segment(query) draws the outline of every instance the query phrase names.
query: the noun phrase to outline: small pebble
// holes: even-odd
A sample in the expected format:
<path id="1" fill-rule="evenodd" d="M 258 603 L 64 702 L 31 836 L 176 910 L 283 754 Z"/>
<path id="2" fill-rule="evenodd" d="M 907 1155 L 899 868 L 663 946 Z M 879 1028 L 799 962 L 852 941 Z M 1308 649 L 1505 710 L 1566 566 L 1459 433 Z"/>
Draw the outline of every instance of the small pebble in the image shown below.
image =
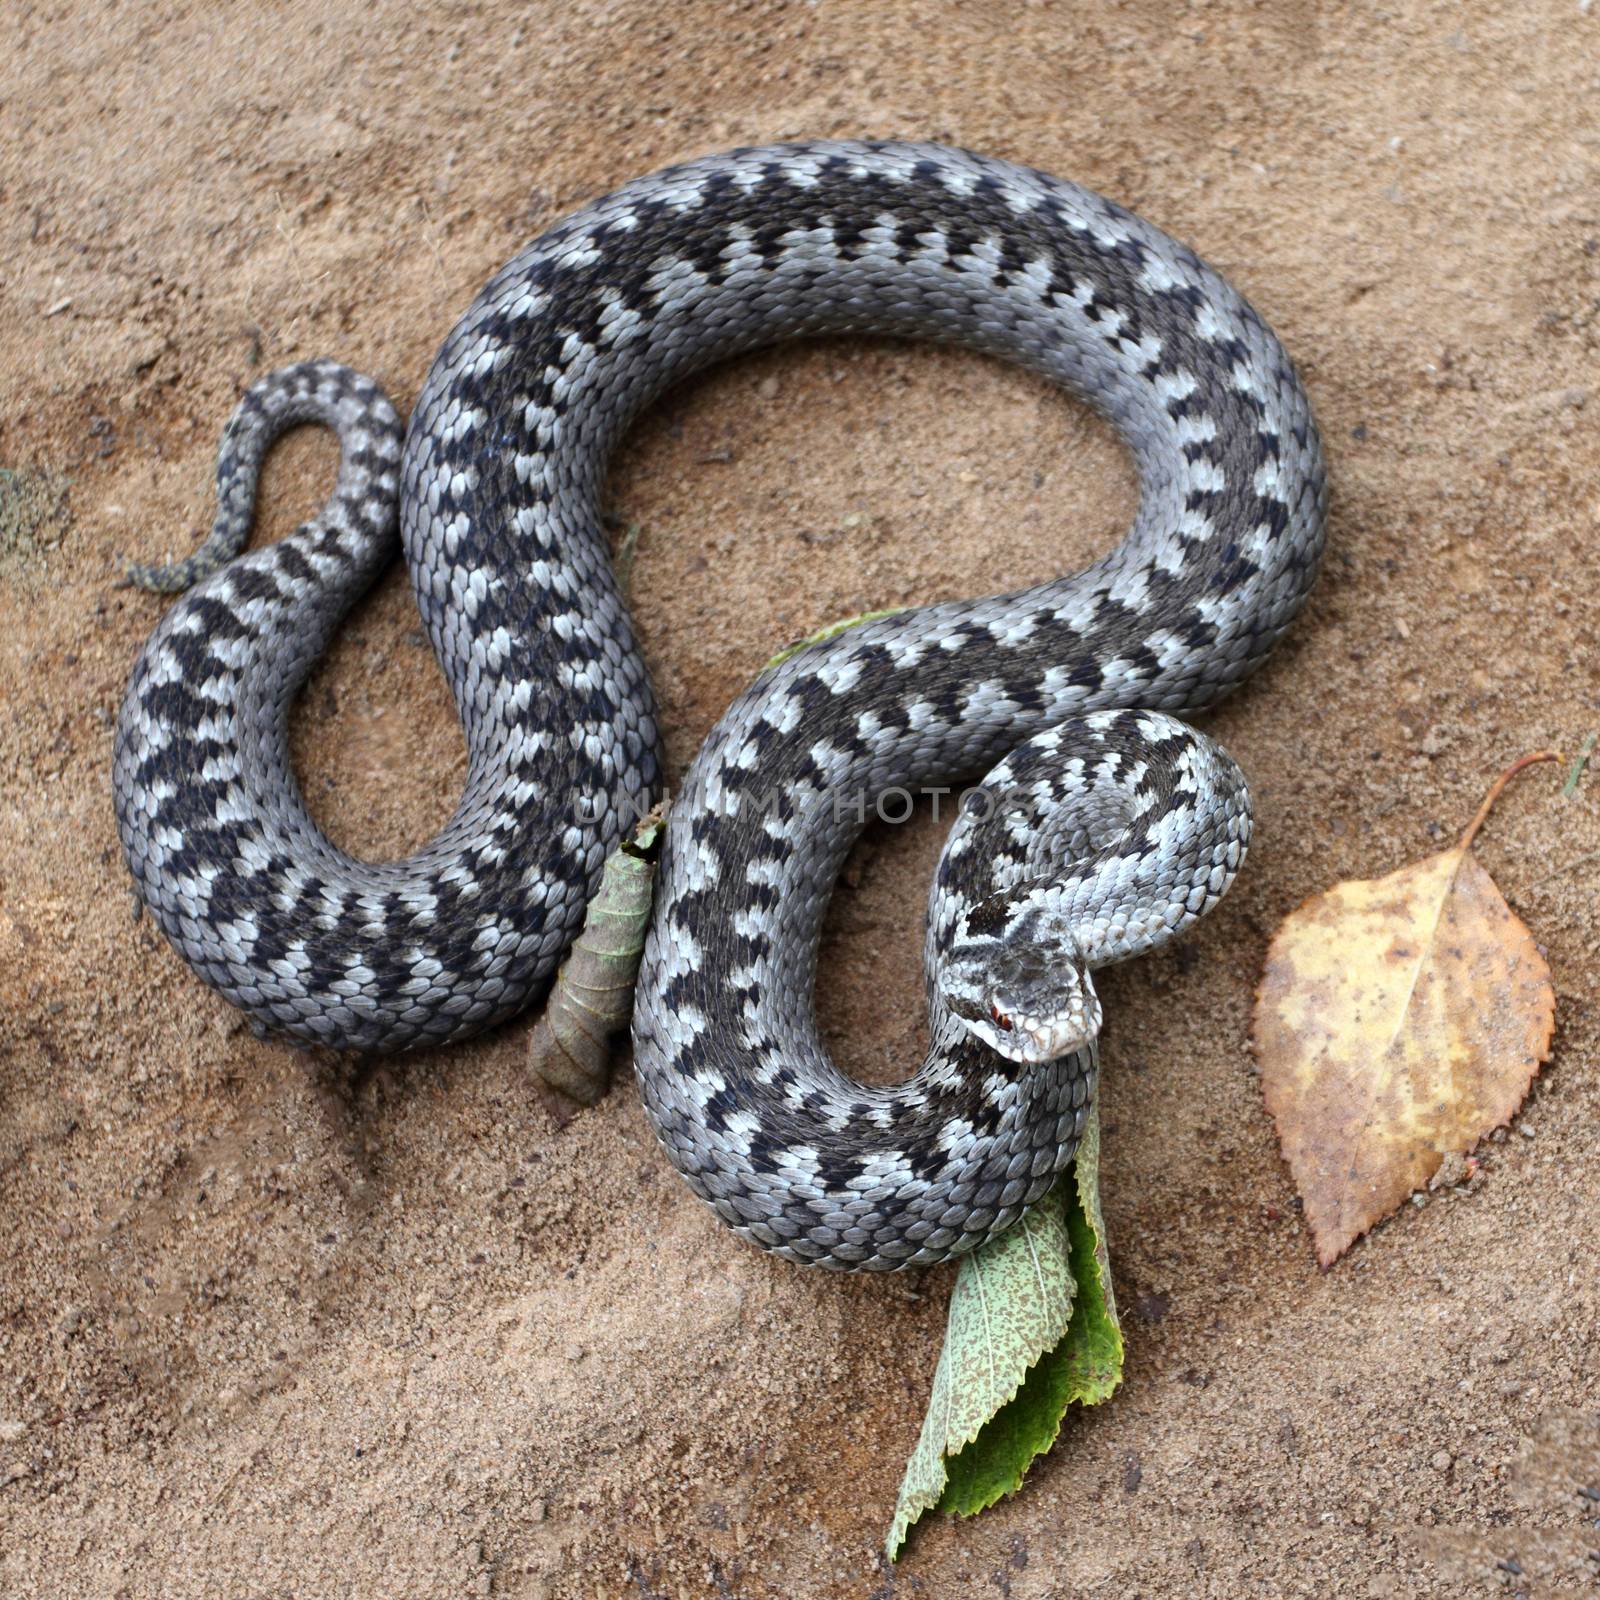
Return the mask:
<path id="1" fill-rule="evenodd" d="M 1443 1472 L 1448 1471 L 1453 1464 L 1453 1458 L 1450 1452 L 1441 1449 L 1432 1456 L 1431 1465 L 1436 1471 Z"/>
<path id="2" fill-rule="evenodd" d="M 25 1437 L 28 1431 L 28 1427 L 26 1423 L 19 1420 L 0 1421 L 0 1443 L 9 1444 L 15 1443 Z"/>
<path id="3" fill-rule="evenodd" d="M 1152 1325 L 1160 1322 L 1170 1310 L 1170 1295 L 1166 1293 L 1153 1293 L 1138 1297 L 1135 1302 L 1135 1310 L 1142 1320 Z"/>
<path id="4" fill-rule="evenodd" d="M 780 386 L 778 379 L 772 375 L 762 379 L 758 385 L 758 395 L 765 400 L 772 400 L 779 394 Z"/>
<path id="5" fill-rule="evenodd" d="M 1532 1125 L 1525 1122 L 1520 1125 L 1520 1131 L 1523 1137 L 1528 1139 L 1532 1139 L 1536 1137 L 1536 1128 Z"/>

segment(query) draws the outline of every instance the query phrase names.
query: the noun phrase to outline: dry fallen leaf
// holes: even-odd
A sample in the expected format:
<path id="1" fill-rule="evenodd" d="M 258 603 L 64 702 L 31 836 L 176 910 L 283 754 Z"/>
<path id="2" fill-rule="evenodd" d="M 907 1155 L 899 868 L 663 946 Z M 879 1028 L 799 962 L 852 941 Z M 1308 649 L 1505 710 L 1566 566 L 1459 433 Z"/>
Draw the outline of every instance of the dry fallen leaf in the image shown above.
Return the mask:
<path id="1" fill-rule="evenodd" d="M 665 810 L 664 800 L 642 818 L 632 834 L 617 846 L 604 864 L 601 883 L 586 912 L 583 929 L 560 967 L 544 1010 L 528 1036 L 528 1066 L 546 1085 L 582 1105 L 596 1105 L 610 1083 L 612 1042 L 632 1016 L 634 989 L 648 925 Z"/>
<path id="2" fill-rule="evenodd" d="M 1309 900 L 1285 920 L 1270 944 L 1251 1029 L 1265 1093 L 1323 1268 L 1433 1176 L 1447 1153 L 1468 1151 L 1490 1130 L 1511 1120 L 1548 1053 L 1555 1020 L 1550 971 L 1526 925 L 1512 912 L 1470 846 L 1504 785 L 1525 766 L 1556 757 L 1542 751 L 1512 764 L 1495 784 L 1456 846 L 1376 880 L 1345 882 Z"/>

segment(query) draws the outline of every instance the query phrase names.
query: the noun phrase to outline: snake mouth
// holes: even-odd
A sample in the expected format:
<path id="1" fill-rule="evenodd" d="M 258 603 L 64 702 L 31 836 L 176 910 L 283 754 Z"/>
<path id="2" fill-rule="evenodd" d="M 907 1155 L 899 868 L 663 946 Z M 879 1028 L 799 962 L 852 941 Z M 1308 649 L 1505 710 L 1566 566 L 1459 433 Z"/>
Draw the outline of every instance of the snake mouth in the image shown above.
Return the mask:
<path id="1" fill-rule="evenodd" d="M 1099 1003 L 1086 977 L 1064 994 L 1062 1007 L 1048 1011 L 1022 1004 L 1000 990 L 983 997 L 972 994 L 945 994 L 949 1009 L 972 1034 L 1002 1057 L 1020 1064 L 1038 1064 L 1070 1055 L 1096 1040 L 1103 1022 Z"/>
<path id="2" fill-rule="evenodd" d="M 1101 1030 L 1098 1007 L 1092 1020 L 1080 1011 L 1068 1015 L 1037 1016 L 1013 1009 L 1008 1011 L 998 1000 L 991 1004 L 988 1012 L 973 1016 L 956 1013 L 971 1033 L 1008 1060 L 1023 1064 L 1035 1064 L 1054 1060 L 1074 1053 L 1092 1042 Z"/>

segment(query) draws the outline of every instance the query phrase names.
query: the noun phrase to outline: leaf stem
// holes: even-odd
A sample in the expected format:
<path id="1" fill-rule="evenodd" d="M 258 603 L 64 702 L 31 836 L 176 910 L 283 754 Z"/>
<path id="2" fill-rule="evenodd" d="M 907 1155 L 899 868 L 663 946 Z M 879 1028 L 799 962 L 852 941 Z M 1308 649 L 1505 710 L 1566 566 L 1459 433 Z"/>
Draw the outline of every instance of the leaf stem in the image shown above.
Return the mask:
<path id="1" fill-rule="evenodd" d="M 1521 757 L 1506 768 L 1492 784 L 1477 812 L 1461 836 L 1457 847 L 1463 851 L 1469 849 L 1491 810 L 1510 781 L 1523 770 L 1532 765 L 1561 759 L 1559 753 L 1551 750 L 1542 750 Z"/>

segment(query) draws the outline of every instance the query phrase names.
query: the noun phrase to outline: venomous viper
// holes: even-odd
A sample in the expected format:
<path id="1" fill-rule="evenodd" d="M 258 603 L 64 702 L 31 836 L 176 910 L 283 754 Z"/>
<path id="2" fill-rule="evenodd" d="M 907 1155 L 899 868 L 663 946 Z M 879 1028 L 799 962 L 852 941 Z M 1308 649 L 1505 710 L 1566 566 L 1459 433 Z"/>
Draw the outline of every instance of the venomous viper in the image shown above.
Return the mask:
<path id="1" fill-rule="evenodd" d="M 1170 716 L 1205 708 L 1259 664 L 1304 601 L 1320 563 L 1326 494 L 1317 434 L 1285 351 L 1247 303 L 1189 250 L 1117 206 L 1068 183 L 994 159 L 924 144 L 842 142 L 741 149 L 633 181 L 552 228 L 495 275 L 442 346 L 406 430 L 374 384 L 331 362 L 293 366 L 252 386 L 223 435 L 215 530 L 196 558 L 130 575 L 154 588 L 191 588 L 157 627 L 135 668 L 117 729 L 113 782 L 119 831 L 140 894 L 185 960 L 264 1029 L 369 1052 L 433 1044 L 495 1024 L 535 998 L 577 931 L 608 851 L 661 785 L 655 706 L 600 526 L 607 453 L 630 419 L 671 381 L 733 353 L 798 335 L 892 335 L 953 341 L 1015 360 L 1089 401 L 1132 452 L 1142 486 L 1137 519 L 1119 548 L 1080 572 L 1020 592 L 883 616 L 809 646 L 761 675 L 727 712 L 692 763 L 670 815 L 656 905 L 638 983 L 633 1046 L 644 1107 L 669 1155 L 696 1191 L 744 1235 L 793 1259 L 858 1270 L 934 1263 L 1006 1229 L 1072 1158 L 1093 1086 L 1099 1013 L 1088 972 L 1164 939 L 1215 903 L 1239 864 L 1250 828 L 1244 781 L 1220 749 Z M 396 514 L 416 597 L 466 730 L 470 774 L 453 820 L 409 860 L 366 864 L 334 848 L 309 820 L 286 754 L 289 705 L 341 618 L 391 555 Z M 812 1008 L 819 926 L 838 871 L 876 795 L 983 777 L 961 806 L 934 885 L 928 931 L 931 1049 L 920 1071 L 893 1088 L 854 1084 L 825 1055 Z M 280 432 L 307 419 L 333 427 L 343 447 L 337 489 L 318 517 L 272 547 L 243 555 L 261 459 Z"/>

